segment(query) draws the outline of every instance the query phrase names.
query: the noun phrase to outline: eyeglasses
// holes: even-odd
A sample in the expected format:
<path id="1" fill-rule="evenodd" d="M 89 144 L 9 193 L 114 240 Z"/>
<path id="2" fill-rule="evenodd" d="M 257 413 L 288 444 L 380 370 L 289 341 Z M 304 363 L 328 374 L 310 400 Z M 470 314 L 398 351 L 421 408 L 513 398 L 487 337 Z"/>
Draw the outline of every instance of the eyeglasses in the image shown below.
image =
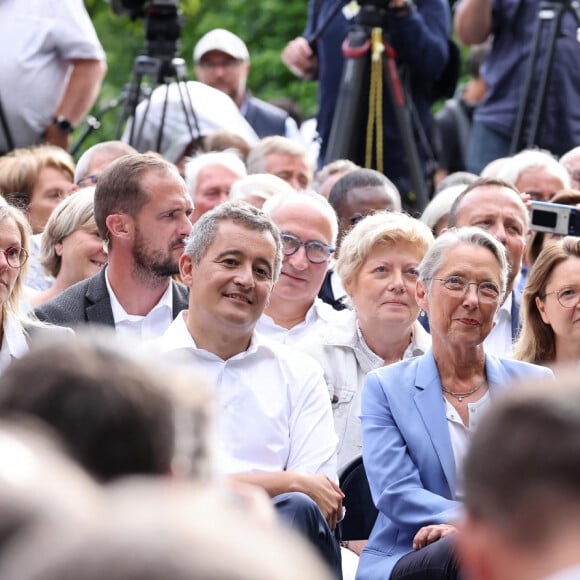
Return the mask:
<path id="1" fill-rule="evenodd" d="M 297 252 L 301 246 L 304 246 L 307 259 L 312 263 L 317 264 L 323 263 L 327 261 L 335 250 L 334 248 L 329 245 L 319 241 L 310 241 L 304 242 L 294 235 L 289 233 L 281 233 L 282 245 L 282 251 L 285 256 L 291 256 Z"/>
<path id="2" fill-rule="evenodd" d="M 28 258 L 28 253 L 22 248 L 14 247 L 10 247 L 4 250 L 0 250 L 0 252 L 4 254 L 7 264 L 12 268 L 17 269 L 22 267 L 26 262 Z"/>
<path id="3" fill-rule="evenodd" d="M 77 185 L 81 185 L 81 183 L 88 180 L 89 181 L 91 185 L 95 185 L 98 181 L 99 176 L 97 175 L 89 175 L 82 178 L 77 181 Z"/>
<path id="4" fill-rule="evenodd" d="M 565 308 L 573 308 L 577 306 L 580 301 L 580 291 L 570 288 L 565 288 L 560 290 L 555 291 L 544 294 L 544 299 L 550 295 L 555 294 L 560 305 Z"/>
<path id="5" fill-rule="evenodd" d="M 245 61 L 237 59 L 228 59 L 230 60 L 218 61 L 200 61 L 198 64 L 199 67 L 211 70 L 214 70 L 218 68 L 231 69 L 235 68 L 240 65 Z"/>
<path id="6" fill-rule="evenodd" d="M 464 295 L 468 290 L 469 286 L 476 285 L 478 298 L 481 302 L 490 303 L 494 303 L 499 299 L 500 293 L 500 289 L 494 284 L 490 282 L 471 282 L 463 276 L 451 276 L 447 278 L 435 278 L 433 279 L 442 282 L 446 289 L 455 294 L 460 295 Z"/>

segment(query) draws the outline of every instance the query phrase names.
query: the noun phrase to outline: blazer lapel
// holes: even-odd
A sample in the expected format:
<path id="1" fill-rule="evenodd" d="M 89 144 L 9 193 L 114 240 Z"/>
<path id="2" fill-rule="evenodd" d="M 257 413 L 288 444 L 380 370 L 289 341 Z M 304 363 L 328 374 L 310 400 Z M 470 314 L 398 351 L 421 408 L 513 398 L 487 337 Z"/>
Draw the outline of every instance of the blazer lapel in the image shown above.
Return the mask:
<path id="1" fill-rule="evenodd" d="M 89 280 L 85 296 L 87 301 L 86 312 L 87 321 L 94 323 L 104 324 L 110 326 L 115 326 L 110 300 L 106 284 L 105 275 L 105 267 L 100 272 Z"/>
<path id="2" fill-rule="evenodd" d="M 447 423 L 445 402 L 442 393 L 438 370 L 430 348 L 425 355 L 421 357 L 417 366 L 415 403 L 423 421 L 426 430 L 431 440 L 433 448 L 439 460 L 452 497 L 455 493 L 456 483 L 456 471 L 454 457 Z"/>

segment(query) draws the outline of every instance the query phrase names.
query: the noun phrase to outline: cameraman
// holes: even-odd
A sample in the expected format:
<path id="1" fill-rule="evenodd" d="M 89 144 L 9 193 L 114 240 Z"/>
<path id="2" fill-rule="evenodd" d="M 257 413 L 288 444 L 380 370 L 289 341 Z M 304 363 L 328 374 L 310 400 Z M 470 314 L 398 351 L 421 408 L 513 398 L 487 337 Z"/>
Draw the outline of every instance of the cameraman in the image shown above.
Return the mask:
<path id="1" fill-rule="evenodd" d="M 429 86 L 440 77 L 447 63 L 448 55 L 448 39 L 450 32 L 450 13 L 447 0 L 384 0 L 388 5 L 388 22 L 385 29 L 387 40 L 397 53 L 397 63 L 407 65 L 411 78 L 411 96 L 423 130 L 428 139 L 430 131 L 430 107 Z M 305 79 L 319 79 L 319 94 L 318 131 L 321 141 L 320 163 L 324 162 L 336 103 L 340 88 L 344 59 L 341 48 L 354 16 L 349 5 L 338 11 L 323 30 L 313 49 L 306 39 L 312 35 L 332 11 L 339 0 L 309 0 L 308 19 L 304 35 L 289 42 L 282 53 L 282 60 L 294 74 Z M 396 122 L 394 106 L 385 90 L 383 113 L 384 135 L 384 161 L 385 173 L 395 184 L 403 196 L 403 203 L 411 210 L 413 201 L 406 195 L 412 188 L 401 137 Z M 429 179 L 427 164 L 429 154 L 415 128 L 415 136 L 425 177 Z"/>

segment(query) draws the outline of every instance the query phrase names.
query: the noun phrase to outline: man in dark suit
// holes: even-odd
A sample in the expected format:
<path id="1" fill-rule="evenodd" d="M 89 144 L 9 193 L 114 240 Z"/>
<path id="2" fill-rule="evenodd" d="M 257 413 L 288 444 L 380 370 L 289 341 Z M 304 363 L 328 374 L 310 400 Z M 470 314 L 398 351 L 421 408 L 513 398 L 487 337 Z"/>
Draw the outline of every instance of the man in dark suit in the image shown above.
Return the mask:
<path id="1" fill-rule="evenodd" d="M 196 75 L 201 82 L 228 94 L 236 104 L 245 118 L 260 138 L 272 135 L 280 135 L 294 139 L 300 139 L 299 132 L 295 121 L 283 110 L 251 95 L 247 92 L 246 83 L 250 68 L 250 59 L 248 50 L 244 42 L 234 34 L 224 29 L 214 29 L 203 35 L 194 48 L 194 56 Z"/>
<path id="2" fill-rule="evenodd" d="M 40 307 L 35 312 L 39 319 L 58 325 L 73 327 L 85 323 L 111 325 L 119 332 L 147 339 L 162 335 L 180 311 L 187 308 L 188 297 L 186 288 L 172 280 L 172 276 L 178 273 L 178 262 L 191 227 L 190 217 L 193 205 L 184 182 L 174 166 L 154 155 L 135 154 L 122 157 L 114 162 L 100 175 L 95 194 L 95 220 L 108 253 L 108 264 L 101 272 L 73 286 Z"/>

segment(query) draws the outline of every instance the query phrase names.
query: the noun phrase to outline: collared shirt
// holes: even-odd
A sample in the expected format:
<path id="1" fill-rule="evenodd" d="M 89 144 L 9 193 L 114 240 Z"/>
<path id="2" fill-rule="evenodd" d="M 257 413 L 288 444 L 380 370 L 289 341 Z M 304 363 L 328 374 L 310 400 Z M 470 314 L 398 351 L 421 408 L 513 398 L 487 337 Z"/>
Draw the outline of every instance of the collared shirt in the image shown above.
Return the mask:
<path id="1" fill-rule="evenodd" d="M 513 353 L 512 336 L 512 323 L 511 316 L 513 293 L 510 292 L 504 302 L 499 309 L 494 317 L 494 326 L 490 333 L 484 341 L 484 348 L 486 353 L 505 358 L 511 358 Z"/>
<path id="2" fill-rule="evenodd" d="M 0 373 L 4 371 L 13 359 L 22 357 L 28 350 L 28 346 L 25 333 L 21 325 L 16 322 L 12 317 L 6 316 L 3 327 L 3 336 L 2 345 L 0 351 Z"/>
<path id="3" fill-rule="evenodd" d="M 220 441 L 225 455 L 225 471 L 229 473 L 266 473 L 290 470 L 309 474 L 320 473 L 336 480 L 336 439 L 327 389 L 320 366 L 312 359 L 290 348 L 277 344 L 254 332 L 248 349 L 226 360 L 197 346 L 187 327 L 184 311 L 175 320 L 164 335 L 155 343 L 163 353 L 171 353 L 182 362 L 191 361 L 214 387 L 216 399 L 220 407 L 219 424 Z"/>
<path id="4" fill-rule="evenodd" d="M 314 302 L 307 312 L 303 321 L 289 329 L 283 327 L 275 323 L 271 317 L 263 313 L 256 326 L 256 330 L 261 334 L 280 343 L 296 346 L 307 339 L 320 334 L 327 328 L 328 324 L 336 322 L 340 320 L 344 312 L 335 310 L 319 298 L 316 298 Z"/>
<path id="5" fill-rule="evenodd" d="M 171 281 L 167 289 L 161 297 L 157 304 L 152 308 L 146 316 L 128 314 L 118 300 L 110 284 L 107 270 L 105 273 L 106 284 L 110 299 L 111 307 L 115 324 L 115 328 L 117 333 L 138 338 L 145 340 L 151 340 L 160 337 L 167 329 L 170 325 L 173 319 L 173 291 Z"/>
<path id="6" fill-rule="evenodd" d="M 335 299 L 343 301 L 348 297 L 343 285 L 342 281 L 340 277 L 333 268 L 330 275 L 330 280 L 332 292 Z"/>
<path id="7" fill-rule="evenodd" d="M 446 413 L 447 423 L 454 457 L 456 470 L 456 488 L 454 500 L 463 500 L 463 466 L 470 442 L 471 435 L 476 429 L 482 418 L 490 407 L 491 400 L 489 390 L 485 395 L 478 400 L 472 403 L 468 403 L 469 421 L 468 427 L 463 422 L 459 414 L 452 404 L 445 397 Z"/>

